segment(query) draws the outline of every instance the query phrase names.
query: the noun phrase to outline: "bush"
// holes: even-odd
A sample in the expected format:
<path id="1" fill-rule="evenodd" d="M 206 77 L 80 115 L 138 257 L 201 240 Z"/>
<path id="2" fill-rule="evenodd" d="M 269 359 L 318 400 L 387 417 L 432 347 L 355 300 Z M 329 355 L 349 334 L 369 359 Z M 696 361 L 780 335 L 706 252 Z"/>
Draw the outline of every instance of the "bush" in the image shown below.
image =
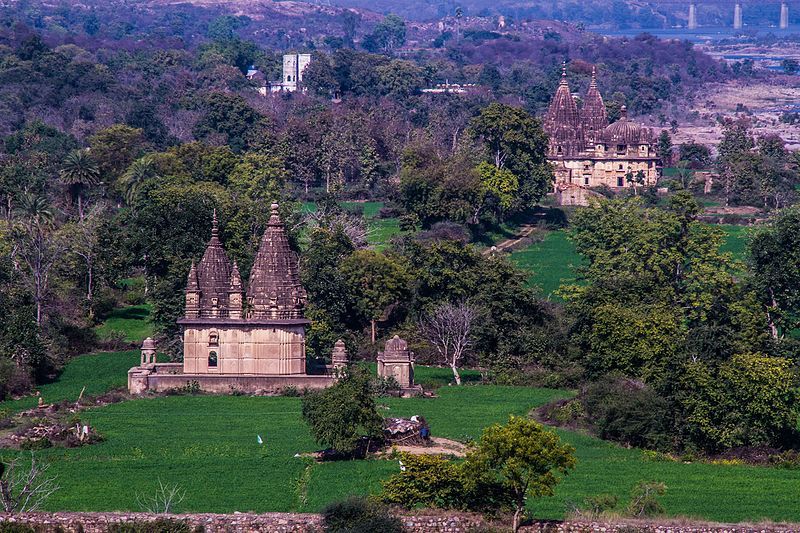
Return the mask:
<path id="1" fill-rule="evenodd" d="M 667 487 L 664 483 L 656 482 L 639 482 L 632 491 L 631 497 L 631 501 L 626 511 L 626 515 L 637 518 L 651 517 L 664 514 L 665 510 L 658 500 L 658 496 L 664 495 Z"/>
<path id="2" fill-rule="evenodd" d="M 30 371 L 23 367 L 19 366 L 9 359 L 0 359 L 0 400 L 5 400 L 8 396 L 20 395 L 29 392 L 33 384 Z"/>
<path id="3" fill-rule="evenodd" d="M 341 502 L 331 504 L 323 510 L 323 528 L 326 533 L 371 533 L 375 532 L 388 533 L 402 533 L 404 529 L 401 520 L 391 515 L 387 507 L 377 502 L 365 498 L 353 497 Z"/>
<path id="4" fill-rule="evenodd" d="M 146 298 L 143 290 L 139 289 L 131 290 L 125 292 L 123 298 L 125 303 L 129 305 L 140 305 L 146 303 Z"/>
<path id="5" fill-rule="evenodd" d="M 624 378 L 609 378 L 589 385 L 581 396 L 589 420 L 595 431 L 601 438 L 615 441 L 632 446 L 660 450 L 669 450 L 671 445 L 670 412 L 668 401 L 643 384 Z"/>
<path id="6" fill-rule="evenodd" d="M 401 462 L 405 469 L 383 482 L 383 490 L 380 497 L 383 502 L 408 508 L 421 507 L 489 512 L 506 507 L 509 500 L 509 493 L 500 484 L 486 472 L 477 472 L 473 469 L 469 469 L 464 462 L 456 463 L 439 456 L 401 454 Z"/>
<path id="7" fill-rule="evenodd" d="M 346 369 L 340 379 L 333 385 L 323 390 L 310 393 L 302 399 L 302 415 L 316 441 L 321 445 L 332 449 L 344 456 L 352 456 L 357 453 L 366 452 L 369 446 L 363 446 L 365 437 L 367 441 L 383 439 L 383 419 L 377 410 L 371 374 L 368 368 L 360 366 L 351 366 Z"/>

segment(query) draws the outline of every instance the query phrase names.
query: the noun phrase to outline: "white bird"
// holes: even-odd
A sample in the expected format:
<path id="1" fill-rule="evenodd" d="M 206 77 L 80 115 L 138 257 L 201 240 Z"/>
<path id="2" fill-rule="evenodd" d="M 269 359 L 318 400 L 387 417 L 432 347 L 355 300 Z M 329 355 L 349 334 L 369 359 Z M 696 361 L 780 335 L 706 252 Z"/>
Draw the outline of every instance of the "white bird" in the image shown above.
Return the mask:
<path id="1" fill-rule="evenodd" d="M 262 437 L 259 435 L 257 435 L 257 443 L 260 445 L 264 444 L 263 443 Z"/>
<path id="2" fill-rule="evenodd" d="M 402 461 L 402 460 L 397 461 L 399 462 L 401 472 L 405 472 L 406 470 L 406 468 Z"/>

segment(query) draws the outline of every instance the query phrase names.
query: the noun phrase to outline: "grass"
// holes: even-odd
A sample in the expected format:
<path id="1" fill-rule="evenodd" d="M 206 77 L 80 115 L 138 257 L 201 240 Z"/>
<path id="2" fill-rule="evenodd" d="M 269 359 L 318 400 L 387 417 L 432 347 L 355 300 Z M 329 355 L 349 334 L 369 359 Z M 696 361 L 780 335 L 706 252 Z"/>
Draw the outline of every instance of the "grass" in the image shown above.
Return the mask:
<path id="1" fill-rule="evenodd" d="M 369 233 L 367 238 L 368 244 L 378 250 L 384 250 L 389 244 L 392 237 L 401 233 L 399 225 L 399 219 L 395 218 L 388 218 L 384 219 L 378 218 L 380 210 L 385 204 L 382 202 L 340 202 L 341 206 L 347 209 L 362 209 L 364 218 L 367 222 Z M 318 206 L 313 202 L 305 202 L 302 208 L 304 212 L 315 212 Z"/>
<path id="2" fill-rule="evenodd" d="M 746 257 L 746 249 L 748 233 L 750 228 L 746 226 L 730 225 L 719 225 L 727 234 L 725 241 L 721 247 L 722 251 L 731 253 L 734 259 L 744 261 Z"/>
<path id="3" fill-rule="evenodd" d="M 577 254 L 573 243 L 568 239 L 566 230 L 548 232 L 543 241 L 535 243 L 524 249 L 512 253 L 511 258 L 520 268 L 530 271 L 529 283 L 540 287 L 543 296 L 548 299 L 557 299 L 554 292 L 562 284 L 576 281 L 574 268 L 581 263 L 581 256 Z M 749 228 L 745 226 L 731 225 L 719 225 L 728 234 L 721 248 L 725 252 L 730 252 L 735 260 L 744 261 L 746 254 L 746 241 Z"/>
<path id="4" fill-rule="evenodd" d="M 134 350 L 124 352 L 102 353 L 82 355 L 71 360 L 56 381 L 36 387 L 46 403 L 53 403 L 65 400 L 76 400 L 85 385 L 84 396 L 90 396 L 99 395 L 114 389 L 122 388 L 127 386 L 127 373 L 130 368 L 139 364 L 140 358 L 140 351 Z M 33 396 L 0 402 L 0 409 L 16 412 L 34 407 L 37 403 L 37 398 Z"/>
<path id="5" fill-rule="evenodd" d="M 566 230 L 549 232 L 541 242 L 535 243 L 525 249 L 511 253 L 511 258 L 520 268 L 530 271 L 529 283 L 539 287 L 543 296 L 548 299 L 557 299 L 554 293 L 562 283 L 575 282 L 575 274 L 574 267 L 580 265 L 582 258 L 575 250 L 574 244 L 568 239 Z"/>
<path id="6" fill-rule="evenodd" d="M 395 462 L 383 460 L 351 461 L 315 464 L 306 487 L 299 483 L 305 462 L 294 454 L 318 449 L 300 416 L 300 399 L 279 397 L 173 396 L 128 401 L 88 410 L 82 416 L 107 439 L 103 443 L 79 449 L 47 449 L 37 453 L 48 460 L 61 488 L 47 503 L 47 509 L 85 511 L 138 510 L 136 494 L 153 491 L 158 481 L 184 486 L 188 495 L 178 511 L 232 512 L 237 511 L 318 511 L 328 503 L 353 494 L 368 494 L 380 491 L 380 481 L 398 470 Z M 538 518 L 561 518 L 571 503 L 602 493 L 616 494 L 624 505 L 634 484 L 642 480 L 662 481 L 669 487 L 663 501 L 668 513 L 719 521 L 770 520 L 800 520 L 796 499 L 800 484 L 796 471 L 756 467 L 649 461 L 642 451 L 624 448 L 576 432 L 557 430 L 576 450 L 578 466 L 557 489 L 555 497 L 530 501 L 530 508 Z M 505 421 L 509 414 L 523 415 L 538 405 L 572 394 L 566 391 L 515 387 L 469 385 L 439 389 L 437 398 L 379 399 L 383 414 L 390 416 L 425 415 L 436 435 L 464 441 L 478 437 L 485 426 Z M 82 356 L 72 361 L 57 382 L 40 387 L 47 402 L 76 397 L 85 384 L 90 395 L 125 385 L 126 370 L 139 359 L 136 352 Z M 450 369 L 418 367 L 417 379 L 442 385 L 450 381 Z M 477 372 L 464 372 L 466 382 L 477 380 Z M 263 436 L 266 446 L 257 445 L 256 435 Z"/>
<path id="7" fill-rule="evenodd" d="M 147 304 L 143 304 L 116 309 L 111 313 L 104 323 L 100 325 L 96 328 L 98 335 L 102 338 L 110 336 L 113 333 L 122 334 L 126 342 L 140 342 L 153 334 L 152 324 L 149 322 L 149 318 L 151 310 L 151 305 Z"/>

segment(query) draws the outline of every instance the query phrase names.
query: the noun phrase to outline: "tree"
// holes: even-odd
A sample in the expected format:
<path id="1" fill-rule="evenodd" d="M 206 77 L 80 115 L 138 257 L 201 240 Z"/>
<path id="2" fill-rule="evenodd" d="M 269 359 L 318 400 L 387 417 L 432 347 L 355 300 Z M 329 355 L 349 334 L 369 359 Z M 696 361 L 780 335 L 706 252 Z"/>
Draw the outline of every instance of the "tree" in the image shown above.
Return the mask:
<path id="1" fill-rule="evenodd" d="M 145 155 L 132 163 L 122 176 L 125 190 L 125 196 L 127 204 L 131 206 L 135 204 L 137 195 L 141 186 L 148 180 L 159 178 L 158 170 L 155 158 L 151 155 Z"/>
<path id="2" fill-rule="evenodd" d="M 662 130 L 662 131 L 658 139 L 657 150 L 657 154 L 663 166 L 669 166 L 672 162 L 672 152 L 673 146 L 671 136 L 667 130 Z"/>
<path id="3" fill-rule="evenodd" d="M 142 130 L 125 125 L 117 124 L 98 132 L 89 138 L 90 152 L 100 171 L 100 174 L 106 182 L 113 183 L 121 176 L 134 160 L 141 156 L 146 147 L 146 142 Z"/>
<path id="4" fill-rule="evenodd" d="M 16 212 L 20 223 L 13 225 L 12 238 L 16 247 L 16 256 L 23 267 L 19 270 L 25 275 L 36 305 L 36 322 L 40 327 L 43 316 L 43 308 L 49 288 L 53 268 L 58 265 L 67 249 L 67 243 L 60 232 L 54 228 L 52 211 L 46 200 L 41 196 L 25 193 L 20 198 Z"/>
<path id="5" fill-rule="evenodd" d="M 458 369 L 473 343 L 472 332 L 472 325 L 478 315 L 472 306 L 465 302 L 454 304 L 448 302 L 437 307 L 428 314 L 420 323 L 420 328 L 423 334 L 436 349 L 440 357 L 440 361 L 451 368 L 457 385 L 461 385 L 461 379 Z"/>
<path id="6" fill-rule="evenodd" d="M 215 92 L 205 96 L 203 103 L 205 114 L 195 126 L 194 133 L 198 139 L 204 139 L 216 134 L 222 135 L 226 142 L 234 152 L 239 153 L 245 150 L 248 146 L 248 140 L 263 117 L 247 103 L 245 99 L 238 95 Z"/>
<path id="7" fill-rule="evenodd" d="M 21 513 L 38 511 L 49 497 L 60 488 L 56 483 L 56 478 L 47 476 L 48 465 L 42 465 L 38 463 L 33 452 L 31 453 L 30 467 L 24 468 L 22 459 L 18 457 L 7 463 L 0 463 L 0 500 L 6 513 Z"/>
<path id="8" fill-rule="evenodd" d="M 800 69 L 800 65 L 796 59 L 790 58 L 782 60 L 781 65 L 782 69 L 785 74 L 792 75 L 796 74 Z"/>
<path id="9" fill-rule="evenodd" d="M 68 240 L 72 243 L 71 252 L 83 260 L 86 271 L 86 299 L 91 302 L 94 292 L 95 270 L 98 252 L 98 242 L 100 226 L 102 225 L 105 212 L 105 206 L 97 205 L 79 222 L 64 229 L 67 233 Z"/>
<path id="10" fill-rule="evenodd" d="M 383 422 L 376 405 L 373 390 L 371 374 L 368 368 L 360 366 L 352 366 L 347 368 L 333 385 L 325 389 L 307 394 L 302 401 L 302 416 L 318 444 L 346 456 L 352 456 L 358 452 L 366 452 L 369 447 L 369 442 L 382 437 Z M 366 446 L 362 446 L 362 437 L 367 439 Z"/>
<path id="11" fill-rule="evenodd" d="M 100 171 L 90 154 L 88 149 L 72 151 L 64 161 L 60 174 L 61 181 L 67 186 L 73 200 L 77 199 L 79 218 L 82 220 L 84 216 L 82 197 L 83 190 L 99 183 Z"/>
<path id="12" fill-rule="evenodd" d="M 409 292 L 408 288 L 411 280 L 407 267 L 401 262 L 382 253 L 370 250 L 358 250 L 344 260 L 341 266 L 341 271 L 349 288 L 355 296 L 356 306 L 359 312 L 369 323 L 371 327 L 371 341 L 374 345 L 376 339 L 376 323 L 388 314 L 392 306 L 398 304 Z"/>
<path id="13" fill-rule="evenodd" d="M 406 37 L 406 27 L 405 22 L 401 17 L 390 13 L 378 24 L 372 33 L 363 38 L 362 45 L 367 51 L 375 53 L 381 51 L 388 54 L 392 54 L 396 49 L 401 47 L 405 43 Z"/>
<path id="14" fill-rule="evenodd" d="M 541 424 L 525 418 L 512 415 L 505 426 L 498 424 L 485 428 L 479 441 L 468 452 L 466 460 L 474 471 L 487 471 L 493 473 L 510 492 L 515 510 L 513 518 L 513 531 L 518 532 L 525 508 L 527 497 L 552 496 L 554 487 L 560 482 L 559 474 L 566 475 L 576 464 L 573 447 L 562 443 L 556 434 L 545 429 Z"/>
<path id="15" fill-rule="evenodd" d="M 480 114 L 470 122 L 470 132 L 472 137 L 482 141 L 489 153 L 489 161 L 498 169 L 507 169 L 517 176 L 521 193 L 520 198 L 520 206 L 525 207 L 534 205 L 549 191 L 554 179 L 551 166 L 546 162 L 546 153 L 548 141 L 539 120 L 532 117 L 524 110 L 498 103 L 493 103 L 483 109 Z"/>
<path id="16" fill-rule="evenodd" d="M 753 231 L 748 242 L 748 261 L 752 275 L 752 282 L 769 324 L 772 336 L 776 339 L 783 339 L 788 332 L 800 327 L 800 208 L 792 207 L 781 211 L 770 219 L 767 224 L 757 226 Z"/>
<path id="17" fill-rule="evenodd" d="M 711 156 L 708 147 L 702 144 L 692 142 L 680 144 L 678 157 L 680 161 L 687 161 L 691 169 L 706 169 L 711 163 Z"/>
<path id="18" fill-rule="evenodd" d="M 375 72 L 379 75 L 381 93 L 394 98 L 407 98 L 413 94 L 417 94 L 423 85 L 423 70 L 411 61 L 401 60 L 394 60 L 389 63 L 378 67 Z"/>

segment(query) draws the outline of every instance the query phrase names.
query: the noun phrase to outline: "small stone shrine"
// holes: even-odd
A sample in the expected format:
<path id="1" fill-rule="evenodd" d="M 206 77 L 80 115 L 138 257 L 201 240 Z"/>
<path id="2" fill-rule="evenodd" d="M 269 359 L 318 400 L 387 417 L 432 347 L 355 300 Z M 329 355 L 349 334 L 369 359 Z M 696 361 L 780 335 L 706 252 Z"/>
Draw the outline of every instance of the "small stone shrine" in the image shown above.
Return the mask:
<path id="1" fill-rule="evenodd" d="M 229 259 L 220 240 L 216 212 L 213 217 L 210 241 L 200 262 L 191 266 L 188 276 L 185 297 L 185 315 L 178 323 L 183 327 L 183 363 L 155 364 L 155 345 L 150 338 L 142 347 L 142 365 L 129 371 L 129 390 L 134 393 L 172 389 L 196 383 L 202 391 L 229 392 L 233 390 L 248 392 L 279 390 L 288 386 L 300 388 L 322 388 L 331 384 L 334 378 L 329 375 L 307 375 L 306 370 L 305 331 L 310 322 L 304 316 L 306 293 L 299 281 L 298 259 L 290 247 L 284 226 L 279 217 L 277 204 L 272 204 L 270 217 L 252 268 L 246 293 L 237 265 Z"/>
<path id="2" fill-rule="evenodd" d="M 414 384 L 414 369 L 415 357 L 414 353 L 409 350 L 408 343 L 396 334 L 393 338 L 387 341 L 383 352 L 379 352 L 377 357 L 378 367 L 378 376 L 385 379 L 390 377 L 395 379 L 399 384 L 403 394 L 409 394 L 422 391 L 421 387 Z"/>
<path id="3" fill-rule="evenodd" d="M 340 370 L 346 367 L 349 363 L 349 356 L 344 341 L 340 339 L 336 341 L 336 342 L 332 351 L 331 358 L 332 366 L 334 370 Z"/>

